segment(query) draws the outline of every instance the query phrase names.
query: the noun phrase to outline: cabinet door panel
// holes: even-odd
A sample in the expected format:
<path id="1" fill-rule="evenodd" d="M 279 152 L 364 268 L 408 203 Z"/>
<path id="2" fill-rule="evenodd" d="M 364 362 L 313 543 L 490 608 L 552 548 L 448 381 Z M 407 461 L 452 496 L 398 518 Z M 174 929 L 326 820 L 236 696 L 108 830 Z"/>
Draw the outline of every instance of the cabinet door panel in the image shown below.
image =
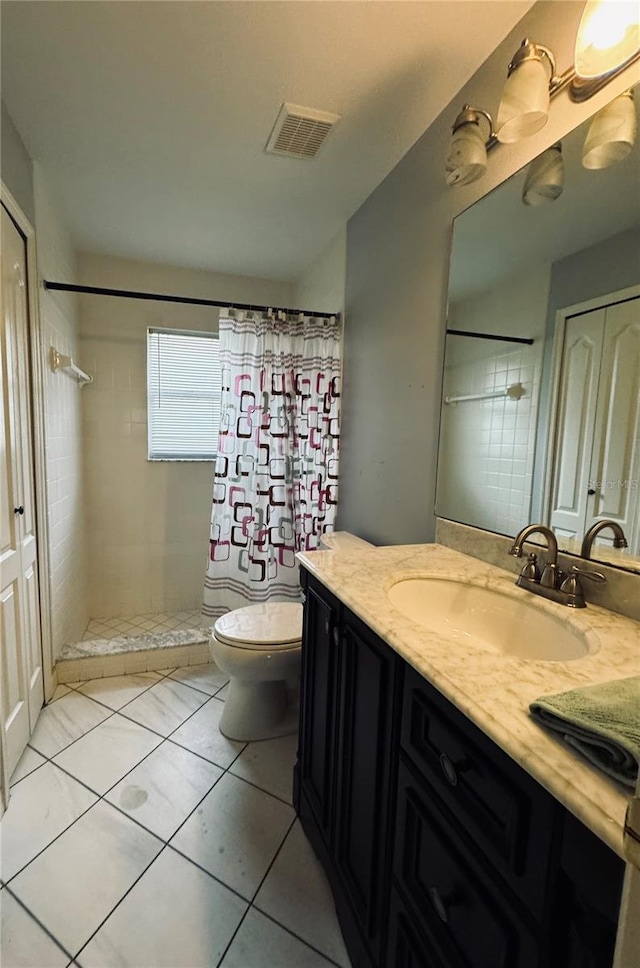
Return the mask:
<path id="1" fill-rule="evenodd" d="M 560 868 L 552 914 L 549 950 L 551 968 L 612 968 L 625 863 L 580 822 L 566 811 L 562 823 L 562 844 L 560 852 Z"/>
<path id="2" fill-rule="evenodd" d="M 301 714 L 300 729 L 300 782 L 306 798 L 328 846 L 333 843 L 333 807 L 335 772 L 335 740 L 338 699 L 337 660 L 338 606 L 336 600 L 310 582 L 307 587 L 303 629 Z"/>
<path id="3" fill-rule="evenodd" d="M 454 964 L 445 960 L 443 953 L 435 944 L 432 938 L 418 927 L 415 916 L 410 911 L 396 888 L 392 887 L 389 924 L 389 938 L 386 963 L 389 968 L 458 968 L 458 963 Z"/>
<path id="4" fill-rule="evenodd" d="M 394 727 L 393 710 L 397 660 L 392 650 L 365 627 L 351 617 L 344 623 L 341 647 L 341 692 L 342 700 L 338 751 L 339 775 L 337 806 L 337 863 L 359 921 L 374 950 L 381 943 L 385 918 L 381 917 L 388 886 L 389 851 L 388 846 L 389 834 L 388 827 L 392 771 L 391 756 Z"/>
<path id="5" fill-rule="evenodd" d="M 520 919 L 494 884 L 460 842 L 453 844 L 451 827 L 434 807 L 422 785 L 416 782 L 407 768 L 400 764 L 394 872 L 404 892 L 415 905 L 416 916 L 423 919 L 427 929 L 443 947 L 447 961 L 470 968 L 534 968 L 539 964 L 537 939 Z"/>

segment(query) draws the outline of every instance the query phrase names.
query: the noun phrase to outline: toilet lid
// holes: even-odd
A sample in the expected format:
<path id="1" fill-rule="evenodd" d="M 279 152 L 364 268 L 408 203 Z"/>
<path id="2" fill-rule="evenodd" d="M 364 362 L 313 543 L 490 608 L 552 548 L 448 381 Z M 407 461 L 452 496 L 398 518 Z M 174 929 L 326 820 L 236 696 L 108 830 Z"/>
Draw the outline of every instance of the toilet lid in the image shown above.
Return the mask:
<path id="1" fill-rule="evenodd" d="M 223 643 L 239 647 L 273 649 L 279 646 L 290 647 L 297 645 L 301 642 L 302 632 L 303 606 L 297 603 L 268 602 L 236 609 L 221 616 L 214 625 L 214 633 L 217 639 Z"/>

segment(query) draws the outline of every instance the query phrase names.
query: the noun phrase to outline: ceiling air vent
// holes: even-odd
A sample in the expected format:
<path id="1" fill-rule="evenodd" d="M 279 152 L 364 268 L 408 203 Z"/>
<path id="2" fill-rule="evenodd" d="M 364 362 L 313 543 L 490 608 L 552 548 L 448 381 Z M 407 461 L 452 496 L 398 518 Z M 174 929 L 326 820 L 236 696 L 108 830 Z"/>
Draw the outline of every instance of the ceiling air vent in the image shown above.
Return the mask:
<path id="1" fill-rule="evenodd" d="M 312 158 L 317 154 L 332 128 L 340 119 L 340 115 L 288 103 L 283 103 L 274 127 L 266 147 L 266 152 L 301 158 Z"/>

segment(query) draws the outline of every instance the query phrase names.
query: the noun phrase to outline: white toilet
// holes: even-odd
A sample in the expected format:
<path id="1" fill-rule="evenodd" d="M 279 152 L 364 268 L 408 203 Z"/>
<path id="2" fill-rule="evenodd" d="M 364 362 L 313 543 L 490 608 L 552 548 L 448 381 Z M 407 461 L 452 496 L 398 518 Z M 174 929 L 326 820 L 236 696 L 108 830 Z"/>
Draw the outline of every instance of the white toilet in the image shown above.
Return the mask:
<path id="1" fill-rule="evenodd" d="M 210 640 L 210 654 L 220 669 L 230 677 L 229 691 L 220 723 L 220 731 L 229 738 L 242 741 L 267 739 L 296 732 L 298 727 L 298 708 L 294 698 L 298 681 L 301 650 L 303 607 L 297 603 L 268 602 L 236 609 L 221 616 L 215 623 Z"/>
<path id="2" fill-rule="evenodd" d="M 221 616 L 215 623 L 210 640 L 210 653 L 213 660 L 230 678 L 229 690 L 220 724 L 220 731 L 229 738 L 243 741 L 268 739 L 297 732 L 298 725 L 298 696 L 303 614 L 303 605 L 295 603 L 268 602 L 235 609 Z M 336 551 L 362 550 L 374 546 L 347 532 L 333 532 L 321 538 L 320 549 Z"/>

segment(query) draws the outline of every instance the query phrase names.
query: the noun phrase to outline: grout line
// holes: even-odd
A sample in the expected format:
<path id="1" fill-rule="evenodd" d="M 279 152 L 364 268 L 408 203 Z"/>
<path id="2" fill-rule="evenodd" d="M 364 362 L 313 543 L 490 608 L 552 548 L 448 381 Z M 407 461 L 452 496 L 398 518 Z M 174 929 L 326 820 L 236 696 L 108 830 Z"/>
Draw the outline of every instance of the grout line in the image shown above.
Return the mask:
<path id="1" fill-rule="evenodd" d="M 120 905 L 138 882 L 166 849 L 172 850 L 188 863 L 192 864 L 227 890 L 236 895 L 241 901 L 249 906 L 250 902 L 236 890 L 173 846 L 170 841 L 184 824 L 192 815 L 221 779 L 226 771 L 223 771 L 213 784 L 197 803 L 167 842 L 151 831 L 138 821 L 133 822 L 162 842 L 162 848 L 134 881 L 125 893 L 114 906 L 88 939 L 78 951 L 75 956 L 76 959 L 109 918 Z M 129 819 L 134 820 L 130 816 L 106 800 L 105 802 Z"/>
<path id="2" fill-rule="evenodd" d="M 83 817 L 98 803 L 100 798 L 98 794 L 81 781 L 78 780 L 61 767 L 49 760 L 48 760 L 55 768 L 59 769 L 64 773 L 83 786 L 98 798 L 84 810 L 66 827 L 56 835 L 40 850 L 5 882 L 5 886 L 9 886 L 18 876 L 46 850 Z"/>
<path id="3" fill-rule="evenodd" d="M 152 836 L 162 844 L 161 848 L 151 861 L 144 869 L 96 929 L 90 937 L 78 951 L 74 957 L 70 956 L 72 962 L 76 960 L 78 956 L 107 920 L 142 877 L 163 852 L 168 847 L 188 862 L 192 864 L 210 877 L 222 886 L 234 894 L 247 904 L 247 908 L 238 924 L 234 933 L 218 964 L 219 966 L 222 960 L 226 955 L 249 911 L 253 906 L 260 913 L 289 934 L 293 936 L 299 941 L 325 959 L 329 964 L 336 965 L 336 968 L 340 968 L 340 966 L 325 954 L 289 928 L 270 915 L 253 904 L 261 888 L 270 872 L 286 841 L 296 821 L 297 817 L 295 813 L 289 826 L 264 875 L 254 893 L 250 901 L 225 882 L 178 849 L 171 842 L 177 834 L 187 822 L 224 776 L 228 773 L 236 779 L 253 787 L 268 796 L 272 797 L 284 805 L 292 809 L 292 805 L 283 800 L 278 796 L 250 781 L 231 772 L 231 768 L 244 752 L 250 744 L 249 742 L 244 743 L 242 747 L 230 763 L 224 768 L 203 756 L 187 748 L 182 746 L 170 737 L 185 723 L 216 696 L 210 696 L 208 700 L 192 713 L 167 736 L 158 733 L 154 730 L 148 730 L 161 738 L 161 742 L 156 747 L 147 754 L 124 774 L 103 794 L 101 794 L 89 787 L 88 784 L 79 779 L 57 763 L 52 758 L 40 753 L 44 758 L 46 762 L 49 762 L 58 769 L 83 786 L 98 799 L 93 803 L 68 826 L 55 837 L 11 878 L 11 882 L 16 877 L 55 841 L 65 833 L 101 801 L 116 810 L 125 817 L 130 820 L 146 833 Z M 161 748 L 163 742 L 170 742 L 214 766 L 221 771 L 220 775 L 214 782 L 167 840 L 160 836 L 110 801 L 106 800 L 106 796 L 130 773 L 155 752 Z M 169 677 L 170 673 L 167 673 L 138 695 L 142 695 L 159 682 Z M 66 948 L 46 929 L 44 929 L 49 936 L 61 947 L 65 954 L 69 954 Z M 101 723 L 98 724 L 85 732 L 83 736 L 97 728 Z M 66 749 L 79 740 L 75 740 L 63 749 Z M 110 710 L 113 715 L 117 715 L 119 711 Z M 107 716 L 102 722 L 105 722 L 113 716 Z M 28 912 L 40 924 L 37 918 Z M 124 717 L 131 721 L 136 722 L 128 717 Z M 24 910 L 28 910 L 23 903 Z M 62 750 L 55 754 L 57 756 Z M 82 967 L 78 961 L 79 968 Z M 104 706 L 103 702 L 99 704 Z M 142 725 L 137 722 L 136 725 Z M 224 689 L 223 685 L 220 689 Z M 150 727 L 142 727 L 148 729 Z"/>
<path id="4" fill-rule="evenodd" d="M 206 691 L 191 683 L 186 683 L 174 676 L 174 673 L 181 669 L 189 669 L 196 668 L 199 666 L 185 666 L 181 667 L 178 667 L 164 678 L 171 678 L 173 681 L 178 682 L 182 685 L 187 685 L 194 690 L 205 694 L 210 698 L 216 697 L 218 693 L 228 685 L 230 680 L 228 680 L 221 686 L 217 687 L 216 692 L 212 693 L 206 692 Z M 213 665 L 215 663 L 209 663 Z"/>
<path id="5" fill-rule="evenodd" d="M 250 905 L 250 909 L 253 908 L 274 923 L 327 960 L 331 964 L 341 968 L 334 960 L 290 928 L 280 922 L 276 918 L 260 908 L 255 903 L 256 899 L 260 891 L 294 827 L 298 817 L 297 813 L 294 813 L 294 817 L 286 833 L 263 878 L 253 896 Z M 342 935 L 341 930 L 338 923 L 338 929 Z"/>
<path id="6" fill-rule="evenodd" d="M 149 863 L 135 879 L 126 891 L 87 939 L 76 952 L 72 959 L 75 961 L 119 906 L 134 888 L 134 887 L 160 856 L 169 845 L 163 842 L 161 848 Z"/>
<path id="7" fill-rule="evenodd" d="M 232 772 L 231 768 L 237 761 L 242 754 L 242 753 L 235 758 L 233 762 L 225 772 L 229 772 L 235 779 L 241 780 L 256 789 L 279 801 L 281 803 L 293 809 L 293 805 L 292 802 L 286 800 L 269 790 L 260 786 L 255 782 L 237 774 Z"/>
<path id="8" fill-rule="evenodd" d="M 319 955 L 331 965 L 335 966 L 335 968 L 343 968 L 336 961 L 320 949 L 316 947 L 303 937 L 268 913 L 252 902 L 250 908 L 256 911 L 286 932 L 294 937 L 299 941 Z M 338 929 L 342 937 L 342 931 L 338 922 Z"/>
<path id="9" fill-rule="evenodd" d="M 70 960 L 69 964 L 73 961 L 73 957 L 68 950 L 51 932 L 40 920 L 8 886 L 6 886 L 7 893 L 13 898 L 28 915 L 32 919 L 33 919 L 42 930 L 62 951 Z"/>
<path id="10" fill-rule="evenodd" d="M 277 849 L 264 875 L 260 881 L 249 902 L 248 907 L 237 926 L 218 963 L 218 968 L 221 964 L 234 941 L 250 909 L 266 878 L 270 872 L 297 818 L 295 814 Z"/>
<path id="11" fill-rule="evenodd" d="M 95 724 L 65 746 L 58 750 L 51 756 L 49 756 L 41 751 L 30 742 L 27 745 L 46 759 L 52 761 L 54 757 L 76 743 L 109 719 L 116 714 L 115 711 L 101 703 L 97 703 L 104 709 L 108 709 L 110 715 L 106 716 L 99 722 Z M 17 782 L 23 782 L 21 780 Z"/>

